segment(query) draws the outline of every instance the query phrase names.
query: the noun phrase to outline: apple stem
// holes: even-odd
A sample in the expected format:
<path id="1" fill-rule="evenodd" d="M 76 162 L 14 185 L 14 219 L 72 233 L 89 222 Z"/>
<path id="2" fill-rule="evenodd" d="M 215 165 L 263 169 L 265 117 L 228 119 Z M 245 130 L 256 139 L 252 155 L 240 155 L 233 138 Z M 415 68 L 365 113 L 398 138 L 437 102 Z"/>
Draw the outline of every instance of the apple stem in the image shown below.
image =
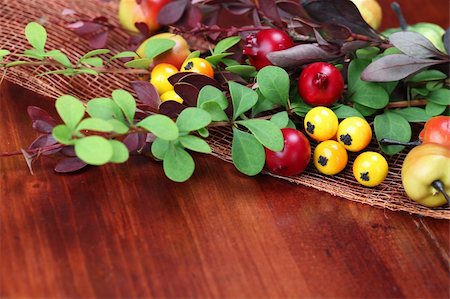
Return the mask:
<path id="1" fill-rule="evenodd" d="M 379 141 L 379 143 L 382 145 L 394 145 L 411 146 L 416 146 L 421 144 L 421 141 L 419 140 L 408 142 L 403 142 L 396 140 L 385 138 L 384 138 Z"/>
<path id="2" fill-rule="evenodd" d="M 447 202 L 447 207 L 450 203 L 450 197 L 447 192 L 446 193 L 445 187 L 442 181 L 440 180 L 436 180 L 432 182 L 432 186 L 443 195 Z"/>
<path id="3" fill-rule="evenodd" d="M 403 15 L 401 8 L 401 7 L 396 1 L 392 2 L 391 7 L 395 13 L 399 21 L 401 29 L 404 31 L 406 31 L 408 26 L 407 22 Z"/>

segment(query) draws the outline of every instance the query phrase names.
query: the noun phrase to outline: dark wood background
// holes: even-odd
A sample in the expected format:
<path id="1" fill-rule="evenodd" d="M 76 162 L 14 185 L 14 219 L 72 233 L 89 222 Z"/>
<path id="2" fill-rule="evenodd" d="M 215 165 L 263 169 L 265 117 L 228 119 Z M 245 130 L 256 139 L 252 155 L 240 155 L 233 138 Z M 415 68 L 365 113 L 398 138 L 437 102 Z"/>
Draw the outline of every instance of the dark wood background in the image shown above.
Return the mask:
<path id="1" fill-rule="evenodd" d="M 395 298 L 449 298 L 449 222 L 379 209 L 345 200 L 328 194 L 265 176 L 250 178 L 240 174 L 232 166 L 212 157 L 196 155 L 197 170 L 191 180 L 183 184 L 171 183 L 164 175 L 160 164 L 147 158 L 135 157 L 124 165 L 110 165 L 70 175 L 57 175 L 52 170 L 54 162 L 50 157 L 34 163 L 35 176 L 30 175 L 23 158 L 19 156 L 0 159 L 0 295 L 4 298 L 128 298 L 221 297 L 284 298 L 288 297 Z M 26 113 L 27 105 L 53 106 L 51 101 L 4 81 L 0 87 L 0 152 L 13 151 L 26 146 L 36 137 Z M 404 0 L 400 2 L 410 23 L 429 21 L 448 27 L 449 1 Z M 379 1 L 385 9 L 384 27 L 397 26 L 393 15 L 387 7 L 390 1 Z"/>

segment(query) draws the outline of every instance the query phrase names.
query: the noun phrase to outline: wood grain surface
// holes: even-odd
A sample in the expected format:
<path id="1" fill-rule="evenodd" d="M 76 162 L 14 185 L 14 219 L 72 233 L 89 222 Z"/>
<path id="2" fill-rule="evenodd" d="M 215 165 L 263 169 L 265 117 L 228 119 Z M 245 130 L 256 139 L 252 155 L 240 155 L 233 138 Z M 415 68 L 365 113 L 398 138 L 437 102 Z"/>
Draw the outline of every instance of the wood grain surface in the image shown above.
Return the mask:
<path id="1" fill-rule="evenodd" d="M 349 201 L 321 192 L 265 176 L 250 178 L 240 174 L 232 166 L 212 157 L 196 155 L 197 170 L 191 180 L 182 184 L 170 182 L 164 175 L 160 163 L 144 157 L 133 157 L 124 165 L 110 165 L 61 176 L 53 172 L 55 160 L 43 157 L 33 165 L 35 174 L 31 176 L 22 156 L 0 158 L 0 298 L 332 298 L 450 298 L 449 257 L 450 253 L 449 222 L 414 216 L 401 212 L 392 212 Z M 36 105 L 46 108 L 52 107 L 52 101 L 3 81 L 0 87 L 0 152 L 14 151 L 27 146 L 36 136 L 26 113 L 27 105 Z M 425 8 L 408 9 L 405 14 L 412 20 L 440 20 L 445 27 L 445 1 L 398 1 L 421 3 Z M 429 3 L 443 2 L 439 9 Z M 388 1 L 380 1 L 385 7 Z"/>

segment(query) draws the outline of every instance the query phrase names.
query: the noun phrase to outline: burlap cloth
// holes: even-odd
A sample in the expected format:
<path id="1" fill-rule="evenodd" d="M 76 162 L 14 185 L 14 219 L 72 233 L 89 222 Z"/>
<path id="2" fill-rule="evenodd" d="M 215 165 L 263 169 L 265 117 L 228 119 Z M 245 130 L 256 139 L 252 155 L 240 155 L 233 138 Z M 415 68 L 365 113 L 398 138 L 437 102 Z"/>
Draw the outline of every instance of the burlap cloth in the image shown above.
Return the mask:
<path id="1" fill-rule="evenodd" d="M 19 53 L 29 47 L 24 36 L 24 29 L 26 24 L 31 21 L 38 21 L 46 25 L 48 33 L 47 49 L 60 49 L 74 61 L 90 50 L 85 40 L 81 39 L 65 27 L 70 19 L 62 15 L 63 10 L 67 8 L 80 12 L 90 17 L 106 16 L 112 24 L 117 25 L 117 1 L 83 0 L 0 0 L 0 48 L 9 50 L 14 53 Z M 332 177 L 321 175 L 311 166 L 299 177 L 282 177 L 267 173 L 266 174 L 286 180 L 296 184 L 300 184 L 324 191 L 343 198 L 380 208 L 443 219 L 450 219 L 450 209 L 429 209 L 413 202 L 406 197 L 401 182 L 401 166 L 406 153 L 401 153 L 388 158 L 389 172 L 386 180 L 376 188 L 367 188 L 359 185 L 353 177 L 351 169 L 356 154 L 351 153 L 349 157 L 349 163 L 344 171 L 338 175 Z M 132 75 L 116 74 L 107 74 L 96 76 L 83 75 L 72 78 L 57 75 L 38 77 L 34 75 L 51 69 L 45 66 L 33 67 L 18 67 L 8 70 L 6 80 L 51 98 L 56 98 L 63 94 L 73 94 L 81 99 L 86 100 L 97 97 L 110 96 L 112 90 L 121 88 L 132 91 L 128 82 L 136 79 Z M 231 162 L 231 146 L 232 134 L 226 129 L 213 129 L 208 140 L 213 149 L 213 155 L 227 162 Z M 107 47 L 115 54 L 126 49 L 128 35 L 120 29 L 115 29 L 110 35 Z M 368 149 L 378 151 L 378 146 L 374 140 Z M 299 193 L 299 200 L 303 196 Z"/>

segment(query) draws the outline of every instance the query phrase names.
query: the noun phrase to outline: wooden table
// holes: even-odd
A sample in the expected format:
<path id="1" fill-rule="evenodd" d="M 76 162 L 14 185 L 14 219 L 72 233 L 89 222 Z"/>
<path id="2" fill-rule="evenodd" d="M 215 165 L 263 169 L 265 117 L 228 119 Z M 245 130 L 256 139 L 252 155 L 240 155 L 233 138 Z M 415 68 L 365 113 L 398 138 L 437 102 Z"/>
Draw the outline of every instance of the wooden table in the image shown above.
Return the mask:
<path id="1" fill-rule="evenodd" d="M 23 157 L 0 158 L 0 297 L 5 298 L 84 298 L 93 297 L 106 298 L 243 297 L 258 298 L 317 297 L 366 298 L 445 298 L 449 298 L 449 222 L 413 216 L 406 213 L 377 209 L 265 176 L 250 178 L 238 173 L 233 166 L 215 158 L 196 155 L 197 169 L 191 180 L 183 184 L 176 184 L 165 178 L 160 164 L 144 157 L 134 157 L 124 165 L 110 165 L 69 175 L 58 175 L 52 171 L 55 161 L 49 158 L 40 159 L 32 166 L 36 175 L 30 175 Z M 50 100 L 3 81 L 0 90 L 0 152 L 13 151 L 26 146 L 36 137 L 26 113 L 27 105 L 53 106 Z M 414 22 L 422 20 L 436 21 L 446 27 L 448 20 L 440 17 L 449 10 L 446 1 L 405 1 L 400 3 L 410 3 L 407 16 Z M 396 25 L 387 12 L 389 26 Z M 432 5 L 431 2 L 443 2 L 443 6 Z M 389 1 L 379 1 L 386 7 Z"/>

